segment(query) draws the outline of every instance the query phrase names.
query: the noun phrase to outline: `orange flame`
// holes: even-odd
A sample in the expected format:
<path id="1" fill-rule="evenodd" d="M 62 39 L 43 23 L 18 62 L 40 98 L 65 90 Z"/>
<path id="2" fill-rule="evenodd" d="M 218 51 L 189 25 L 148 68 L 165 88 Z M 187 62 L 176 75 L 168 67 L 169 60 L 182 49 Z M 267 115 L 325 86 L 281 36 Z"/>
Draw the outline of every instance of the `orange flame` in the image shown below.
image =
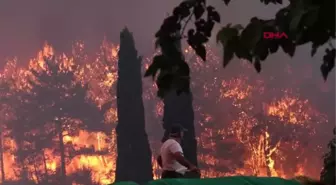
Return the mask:
<path id="1" fill-rule="evenodd" d="M 209 62 L 205 63 L 195 56 L 190 48 L 185 48 L 186 60 L 195 60 L 191 66 L 193 73 L 194 107 L 197 123 L 199 153 L 198 157 L 202 168 L 202 177 L 215 177 L 240 174 L 245 175 L 290 177 L 294 175 L 305 174 L 318 175 L 313 169 L 317 167 L 308 163 L 309 156 L 297 156 L 296 152 L 301 144 L 300 140 L 286 141 L 276 138 L 276 134 L 271 127 L 266 126 L 255 114 L 254 110 L 259 110 L 258 106 L 263 102 L 263 117 L 273 118 L 277 121 L 274 125 L 297 125 L 303 128 L 309 128 L 310 134 L 315 135 L 313 125 L 308 125 L 313 119 L 318 120 L 319 124 L 323 122 L 321 114 L 312 108 L 308 100 L 303 100 L 286 92 L 278 98 L 274 98 L 270 101 L 264 97 L 267 90 L 262 81 L 251 83 L 246 75 L 226 80 L 219 75 L 218 64 L 221 59 L 209 49 Z M 115 86 L 117 79 L 117 66 L 119 46 L 108 42 L 104 40 L 97 56 L 91 57 L 84 57 L 87 62 L 74 69 L 76 57 L 84 56 L 84 43 L 79 42 L 75 46 L 72 57 L 61 54 L 55 58 L 61 71 L 75 71 L 79 82 L 89 83 L 88 98 L 96 103 L 99 109 L 110 103 L 106 111 L 106 124 L 113 124 L 117 122 L 117 111 Z M 102 184 L 112 183 L 115 178 L 114 174 L 116 166 L 116 136 L 114 130 L 108 135 L 98 132 L 90 132 L 82 130 L 75 136 L 68 136 L 66 132 L 63 139 L 66 145 L 70 145 L 74 150 L 83 149 L 87 150 L 89 154 L 79 154 L 68 158 L 66 169 L 69 176 L 84 170 L 90 171 L 92 181 Z M 147 124 L 151 127 L 153 122 L 159 122 L 163 114 L 163 103 L 156 98 L 156 86 L 151 80 L 144 80 L 144 103 L 147 110 L 146 116 Z M 32 76 L 27 69 L 19 68 L 16 63 L 16 58 L 8 62 L 2 74 L 4 79 L 15 79 L 13 87 L 17 89 L 29 91 L 30 87 L 28 82 Z M 60 164 L 60 159 L 53 154 L 53 150 L 46 149 L 43 153 L 45 164 L 28 165 L 31 180 L 39 181 L 38 171 L 48 174 L 56 174 Z M 13 140 L 5 138 L 4 145 L 11 150 L 4 152 L 6 180 L 16 180 L 20 178 L 20 172 L 19 165 L 14 162 L 16 157 L 13 153 L 18 148 Z M 55 56 L 54 48 L 46 43 L 35 59 L 30 60 L 28 69 L 48 71 L 45 59 Z M 153 155 L 152 159 L 155 179 L 159 178 L 160 170 Z M 144 69 L 148 68 L 151 58 L 144 58 Z M 291 164 L 290 158 L 295 158 L 299 162 Z M 224 146 L 233 146 L 225 151 L 221 151 Z M 202 104 L 211 102 L 211 106 Z M 230 155 L 224 153 L 233 151 Z"/>

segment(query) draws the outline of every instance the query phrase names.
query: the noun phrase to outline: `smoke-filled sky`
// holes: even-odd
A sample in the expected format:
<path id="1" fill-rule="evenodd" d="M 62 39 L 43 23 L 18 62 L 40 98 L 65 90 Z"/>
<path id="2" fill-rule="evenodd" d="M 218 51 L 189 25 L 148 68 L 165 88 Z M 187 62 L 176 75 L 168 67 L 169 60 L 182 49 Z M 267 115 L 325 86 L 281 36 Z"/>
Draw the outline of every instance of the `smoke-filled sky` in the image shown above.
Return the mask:
<path id="1" fill-rule="evenodd" d="M 119 31 L 126 26 L 132 31 L 136 41 L 136 44 L 141 55 L 147 55 L 153 51 L 153 47 L 154 33 L 157 31 L 163 20 L 181 0 L 102 0 L 98 1 L 90 0 L 31 0 L 27 1 L 21 0 L 0 0 L 0 53 L 1 67 L 3 67 L 6 58 L 15 56 L 19 57 L 20 64 L 25 64 L 28 58 L 36 56 L 36 51 L 47 41 L 54 46 L 57 50 L 66 51 L 71 47 L 71 43 L 76 40 L 83 40 L 86 44 L 86 48 L 92 51 L 96 51 L 105 34 L 112 42 L 119 42 Z M 239 23 L 245 25 L 253 16 L 257 16 L 261 18 L 271 18 L 281 6 L 270 5 L 266 7 L 257 0 L 234 0 L 229 7 L 225 6 L 222 0 L 208 0 L 221 12 L 222 18 L 222 24 L 233 23 Z M 274 55 L 268 59 L 265 65 L 264 75 L 274 74 L 277 73 L 277 66 L 288 62 L 293 63 L 293 72 L 299 71 L 302 69 L 299 64 L 307 63 L 313 63 L 313 83 L 323 83 L 319 70 L 319 66 L 322 58 L 321 52 L 312 59 L 309 54 L 309 46 L 299 48 L 296 55 L 292 60 L 281 52 Z M 320 103 L 324 104 L 335 112 L 335 97 L 334 90 L 327 97 L 323 94 L 311 94 L 311 97 L 321 97 Z M 334 89 L 335 85 L 335 77 L 334 71 L 327 82 Z M 310 84 L 303 84 L 307 89 L 308 93 L 312 90 Z M 276 78 L 282 78 L 284 74 L 280 71 Z M 223 70 L 223 74 L 227 70 Z"/>
<path id="2" fill-rule="evenodd" d="M 34 56 L 35 51 L 47 40 L 59 50 L 70 47 L 72 41 L 80 39 L 86 41 L 88 47 L 96 47 L 100 43 L 102 38 L 106 34 L 113 41 L 118 42 L 120 30 L 126 26 L 134 33 L 140 52 L 150 52 L 153 47 L 153 36 L 166 16 L 181 0 L 104 0 L 100 1 L 86 0 L 31 0 L 27 1 L 17 0 L 0 0 L 0 57 L 13 56 Z M 266 7 L 256 1 L 235 0 L 228 9 L 221 0 L 208 0 L 223 12 L 222 23 L 226 24 L 230 22 L 239 23 L 247 23 L 251 16 L 258 15 L 266 18 L 272 16 L 277 7 L 273 6 Z"/>
<path id="3" fill-rule="evenodd" d="M 160 24 L 165 16 L 178 1 L 174 0 L 105 0 L 101 1 L 83 0 L 74 0 L 70 1 L 66 0 L 31 0 L 27 1 L 17 0 L 2 0 L 0 3 L 0 57 L 6 56 L 21 55 L 25 56 L 34 54 L 37 49 L 42 45 L 45 40 L 54 45 L 57 50 L 61 50 L 70 47 L 72 41 L 79 39 L 86 41 L 87 47 L 97 47 L 105 34 L 113 41 L 119 41 L 119 31 L 125 26 L 134 32 L 137 42 L 143 52 L 152 47 L 153 34 Z"/>

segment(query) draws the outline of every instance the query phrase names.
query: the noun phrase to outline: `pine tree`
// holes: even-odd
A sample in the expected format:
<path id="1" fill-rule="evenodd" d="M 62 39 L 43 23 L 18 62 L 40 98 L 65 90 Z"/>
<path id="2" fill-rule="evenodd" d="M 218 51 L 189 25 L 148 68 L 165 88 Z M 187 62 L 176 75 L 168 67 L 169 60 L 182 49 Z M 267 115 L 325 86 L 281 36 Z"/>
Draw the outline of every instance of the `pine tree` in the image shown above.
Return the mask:
<path id="1" fill-rule="evenodd" d="M 44 149 L 51 149 L 60 156 L 61 162 L 58 170 L 59 180 L 62 184 L 66 185 L 71 184 L 66 177 L 68 175 L 66 171 L 66 165 L 72 155 L 69 152 L 73 145 L 65 143 L 64 138 L 65 134 L 69 136 L 76 136 L 80 130 L 100 131 L 104 131 L 104 113 L 98 109 L 96 105 L 86 99 L 87 95 L 88 85 L 79 83 L 76 79 L 75 72 L 78 66 L 74 65 L 70 68 L 64 69 L 61 63 L 53 58 L 47 59 L 46 57 L 45 62 L 48 69 L 37 72 L 34 68 L 29 70 L 32 74 L 32 80 L 28 79 L 31 88 L 29 92 L 21 91 L 13 95 L 13 98 L 17 99 L 13 107 L 17 118 L 10 123 L 11 136 L 16 142 L 19 147 L 17 153 L 18 157 L 18 161 L 22 169 L 21 175 L 23 180 L 27 180 L 28 173 L 32 173 L 28 170 L 27 165 L 37 164 L 43 166 L 44 161 L 39 159 L 44 158 Z M 45 174 L 37 175 L 39 183 L 48 180 L 43 178 L 48 176 L 48 170 L 45 170 Z"/>
<path id="2" fill-rule="evenodd" d="M 118 67 L 117 96 L 118 124 L 116 129 L 117 135 L 117 150 L 118 154 L 116 172 L 116 181 L 133 181 L 139 183 L 145 182 L 153 179 L 151 159 L 151 152 L 145 128 L 145 124 L 144 107 L 142 97 L 142 86 L 141 63 L 142 59 L 138 56 L 133 37 L 126 27 L 120 34 L 120 45 Z"/>
<path id="3" fill-rule="evenodd" d="M 328 146 L 329 150 L 328 153 L 325 154 L 324 159 L 324 165 L 323 169 L 321 173 L 321 178 L 320 176 L 321 181 L 325 183 L 325 184 L 332 185 L 336 184 L 335 177 L 335 159 L 336 137 L 336 127 L 333 132 L 334 136 L 334 138 L 329 142 Z"/>

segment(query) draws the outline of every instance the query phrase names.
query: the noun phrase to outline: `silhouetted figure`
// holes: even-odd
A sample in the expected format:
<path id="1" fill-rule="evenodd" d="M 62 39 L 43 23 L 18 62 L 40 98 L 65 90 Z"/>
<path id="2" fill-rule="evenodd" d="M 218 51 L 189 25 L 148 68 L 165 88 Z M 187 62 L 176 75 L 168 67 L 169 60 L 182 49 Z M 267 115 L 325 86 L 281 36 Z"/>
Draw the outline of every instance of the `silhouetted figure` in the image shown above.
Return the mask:
<path id="1" fill-rule="evenodd" d="M 182 140 L 184 132 L 186 131 L 184 128 L 179 125 L 173 125 L 170 130 L 169 133 L 169 137 L 162 145 L 160 151 L 160 155 L 158 158 L 158 162 L 160 166 L 161 166 L 163 170 L 161 178 L 182 178 L 185 174 L 188 171 L 199 172 L 199 169 L 184 157 L 182 148 L 180 144 Z"/>

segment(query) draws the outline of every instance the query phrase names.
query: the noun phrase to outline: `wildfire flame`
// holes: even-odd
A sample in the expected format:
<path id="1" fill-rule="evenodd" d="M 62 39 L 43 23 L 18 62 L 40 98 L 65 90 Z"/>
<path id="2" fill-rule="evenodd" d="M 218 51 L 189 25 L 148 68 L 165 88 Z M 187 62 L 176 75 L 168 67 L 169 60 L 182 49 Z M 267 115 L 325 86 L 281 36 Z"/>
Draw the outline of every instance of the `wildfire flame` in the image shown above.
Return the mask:
<path id="1" fill-rule="evenodd" d="M 221 59 L 208 48 L 209 62 L 205 63 L 195 56 L 190 47 L 186 48 L 185 53 L 188 60 L 196 60 L 192 63 L 193 78 L 192 85 L 195 98 L 194 107 L 197 122 L 196 126 L 199 133 L 198 141 L 199 145 L 199 159 L 202 170 L 202 177 L 215 177 L 231 175 L 277 176 L 286 177 L 291 177 L 295 175 L 310 175 L 317 178 L 322 163 L 307 163 L 307 161 L 315 161 L 321 151 L 317 151 L 313 155 L 310 150 L 301 149 L 304 145 L 304 140 L 295 136 L 299 131 L 307 131 L 311 137 L 317 133 L 314 128 L 327 122 L 325 116 L 314 109 L 308 101 L 285 91 L 279 96 L 270 100 L 265 97 L 268 91 L 263 80 L 257 80 L 251 83 L 246 75 L 223 80 L 218 65 Z M 75 71 L 78 82 L 89 83 L 88 99 L 96 103 L 98 109 L 107 104 L 111 105 L 106 111 L 106 124 L 115 124 L 117 120 L 115 85 L 117 78 L 117 66 L 119 46 L 108 42 L 104 39 L 100 52 L 97 56 L 89 57 L 85 55 L 84 43 L 79 42 L 75 44 L 72 57 L 56 53 L 53 47 L 46 43 L 35 59 L 31 59 L 27 68 L 21 68 L 17 66 L 17 59 L 9 60 L 1 75 L 2 80 L 14 79 L 12 89 L 29 92 L 30 87 L 28 82 L 32 77 L 29 70 L 42 71 L 48 71 L 45 58 L 56 57 L 61 71 Z M 111 129 L 110 134 L 80 130 L 76 136 L 69 136 L 63 131 L 64 144 L 72 146 L 73 150 L 85 149 L 96 153 L 82 153 L 68 159 L 66 166 L 67 175 L 71 176 L 88 170 L 92 181 L 101 184 L 112 183 L 115 179 L 114 174 L 116 166 L 116 140 L 115 131 Z M 45 149 L 39 163 L 26 162 L 30 179 L 39 182 L 41 174 L 46 175 L 56 175 L 61 162 L 59 156 L 55 155 L 52 149 Z M 22 171 L 16 161 L 15 151 L 18 149 L 16 141 L 9 137 L 3 130 L 3 148 L 8 148 L 3 152 L 5 176 L 6 180 L 16 180 L 20 179 Z M 156 98 L 156 87 L 152 81 L 144 80 L 144 97 L 145 101 L 147 126 L 151 127 L 152 123 L 159 121 L 163 114 L 163 103 Z M 152 160 L 155 178 L 159 178 L 159 169 L 153 156 Z M 293 136 L 289 139 L 284 137 L 287 130 L 292 129 Z M 79 58 L 85 62 L 78 68 L 73 68 Z M 148 67 L 151 57 L 144 59 L 144 70 Z M 2 122 L 6 122 L 6 112 L 3 107 L 2 116 Z M 287 129 L 282 135 L 275 132 L 280 128 Z M 153 152 L 157 150 L 153 147 L 158 145 L 158 140 L 152 142 Z M 151 117 L 152 113 L 155 113 L 155 117 Z"/>

